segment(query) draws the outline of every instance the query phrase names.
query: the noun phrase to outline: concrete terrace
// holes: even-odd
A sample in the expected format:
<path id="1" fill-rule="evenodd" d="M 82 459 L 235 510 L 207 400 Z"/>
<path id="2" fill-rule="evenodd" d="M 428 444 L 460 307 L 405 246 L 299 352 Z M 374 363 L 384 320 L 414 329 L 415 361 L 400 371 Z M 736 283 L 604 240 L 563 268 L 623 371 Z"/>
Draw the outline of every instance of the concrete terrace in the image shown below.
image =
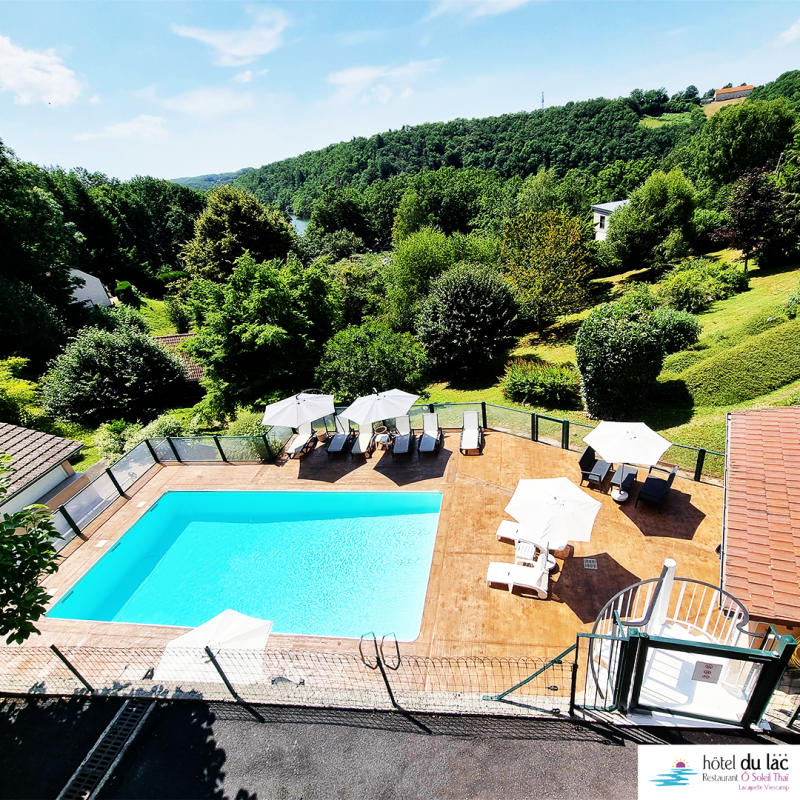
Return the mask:
<path id="1" fill-rule="evenodd" d="M 458 431 L 448 431 L 439 456 L 393 462 L 389 454 L 379 452 L 371 459 L 345 457 L 330 461 L 321 446 L 304 458 L 265 465 L 190 465 L 157 467 L 135 487 L 128 501 L 121 500 L 88 529 L 86 541 L 75 540 L 66 547 L 60 570 L 46 581 L 58 600 L 166 490 L 435 490 L 443 492 L 443 502 L 419 639 L 401 646 L 404 653 L 431 656 L 494 656 L 551 658 L 575 642 L 576 631 L 589 631 L 599 610 L 611 596 L 639 580 L 659 575 L 665 557 L 677 559 L 679 575 L 718 584 L 720 564 L 714 548 L 721 542 L 722 488 L 678 478 L 660 511 L 646 504 L 634 509 L 636 489 L 627 503 L 619 507 L 606 493 L 588 490 L 602 502 L 590 543 L 574 543 L 551 576 L 550 599 L 542 601 L 528 594 L 487 587 L 485 577 L 490 561 L 514 561 L 514 545 L 496 540 L 497 526 L 506 516 L 503 511 L 519 479 L 566 476 L 579 483 L 578 454 L 501 433 L 488 432 L 483 456 L 462 456 L 458 451 Z M 159 626 L 44 619 L 38 624 L 42 635 L 31 637 L 28 645 L 85 645 L 101 647 L 159 647 L 186 629 Z M 358 647 L 355 640 L 271 634 L 270 647 L 352 652 Z M 585 570 L 582 558 L 597 558 L 598 570 Z"/>

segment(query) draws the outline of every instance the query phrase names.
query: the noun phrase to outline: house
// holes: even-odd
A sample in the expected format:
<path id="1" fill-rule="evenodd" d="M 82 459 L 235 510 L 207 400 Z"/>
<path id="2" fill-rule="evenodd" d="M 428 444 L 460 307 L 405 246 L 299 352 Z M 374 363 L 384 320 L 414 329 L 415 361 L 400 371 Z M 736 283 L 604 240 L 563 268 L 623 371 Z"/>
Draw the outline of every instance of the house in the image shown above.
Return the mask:
<path id="1" fill-rule="evenodd" d="M 612 214 L 619 208 L 628 204 L 631 200 L 627 200 L 615 201 L 593 205 L 592 207 L 594 228 L 595 232 L 595 239 L 599 241 L 605 240 L 607 236 L 609 219 Z"/>
<path id="2" fill-rule="evenodd" d="M 721 574 L 721 586 L 745 603 L 753 620 L 773 624 L 779 631 L 800 638 L 800 406 L 731 411 L 727 416 L 727 438 Z"/>
<path id="3" fill-rule="evenodd" d="M 107 307 L 112 305 L 111 299 L 103 284 L 97 277 L 76 269 L 71 269 L 70 272 L 71 277 L 81 279 L 84 283 L 73 290 L 72 295 L 75 300 L 89 306 L 103 306 Z"/>
<path id="4" fill-rule="evenodd" d="M 182 346 L 185 341 L 194 337 L 193 333 L 186 334 L 177 334 L 153 337 L 157 342 L 182 361 L 186 369 L 187 377 L 187 381 L 197 383 L 203 378 L 203 367 L 193 360 L 184 350 Z"/>
<path id="5" fill-rule="evenodd" d="M 13 456 L 10 465 L 13 469 L 8 493 L 0 506 L 0 513 L 12 514 L 31 504 L 49 501 L 73 485 L 79 478 L 68 461 L 81 451 L 84 443 L 6 423 L 0 423 L 0 452 Z"/>
<path id="6" fill-rule="evenodd" d="M 720 102 L 733 99 L 746 97 L 755 89 L 754 85 L 741 85 L 741 86 L 716 90 L 714 98 L 714 102 Z"/>

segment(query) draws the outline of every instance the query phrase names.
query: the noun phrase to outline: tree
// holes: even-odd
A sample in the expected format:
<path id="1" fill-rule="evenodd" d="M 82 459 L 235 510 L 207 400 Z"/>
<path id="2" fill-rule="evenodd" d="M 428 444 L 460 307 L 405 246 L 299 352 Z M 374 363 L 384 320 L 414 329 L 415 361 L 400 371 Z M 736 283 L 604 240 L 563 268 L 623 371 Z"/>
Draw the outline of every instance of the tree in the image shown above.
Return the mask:
<path id="1" fill-rule="evenodd" d="M 421 345 L 409 333 L 397 333 L 384 323 L 374 320 L 359 326 L 351 326 L 339 332 L 324 345 L 321 361 L 317 369 L 317 377 L 324 392 L 333 393 L 339 403 L 349 403 L 358 397 L 370 394 L 375 387 L 380 391 L 395 388 L 421 395 L 427 384 L 427 358 Z"/>
<path id="2" fill-rule="evenodd" d="M 295 239 L 292 227 L 281 211 L 264 206 L 255 196 L 244 190 L 225 185 L 210 192 L 207 197 L 206 207 L 195 222 L 194 237 L 182 250 L 187 272 L 194 278 L 204 278 L 221 284 L 233 272 L 235 261 L 248 251 L 253 259 L 260 262 L 278 258 L 285 258 L 294 245 Z"/>
<path id="3" fill-rule="evenodd" d="M 42 399 L 45 409 L 54 419 L 91 425 L 120 418 L 130 421 L 148 421 L 171 406 L 185 379 L 185 369 L 182 362 L 136 326 L 124 323 L 111 330 L 92 327 L 82 329 L 53 362 L 42 380 Z"/>
<path id="4" fill-rule="evenodd" d="M 8 358 L 0 362 L 0 421 L 16 425 L 25 425 L 27 421 L 27 409 L 35 403 L 36 384 L 21 377 L 28 362 L 23 358 Z"/>
<path id="5" fill-rule="evenodd" d="M 234 414 L 238 406 L 249 407 L 307 388 L 312 384 L 314 369 L 319 360 L 322 344 L 334 333 L 339 321 L 338 299 L 326 270 L 320 267 L 304 268 L 295 257 L 285 263 L 275 260 L 258 264 L 250 254 L 238 258 L 232 273 L 223 286 L 201 278 L 193 283 L 190 304 L 199 328 L 195 337 L 187 342 L 186 350 L 202 365 L 204 372 L 203 384 L 208 392 L 198 408 L 208 418 L 223 419 Z"/>
<path id="6" fill-rule="evenodd" d="M 52 522 L 50 509 L 43 505 L 33 505 L 13 514 L 0 513 L 0 636 L 5 636 L 7 643 L 23 643 L 31 634 L 39 632 L 34 623 L 45 614 L 47 604 L 52 598 L 41 584 L 43 578 L 57 571 L 57 554 L 52 541 L 62 538 Z M 0 453 L 0 504 L 5 500 L 13 471 L 8 465 L 12 457 Z"/>
<path id="7" fill-rule="evenodd" d="M 322 234 L 331 234 L 345 229 L 364 242 L 372 242 L 374 235 L 367 219 L 364 199 L 359 192 L 351 188 L 337 189 L 328 187 L 316 202 L 306 234 L 317 231 Z"/>
<path id="8" fill-rule="evenodd" d="M 423 201 L 415 190 L 409 189 L 402 196 L 392 228 L 392 240 L 396 244 L 422 228 L 433 224 L 433 215 L 429 213 L 427 203 Z"/>
<path id="9" fill-rule="evenodd" d="M 754 256 L 758 256 L 771 246 L 773 238 L 780 234 L 779 212 L 781 203 L 781 193 L 772 180 L 768 170 L 762 168 L 749 171 L 733 186 L 726 209 L 726 216 L 728 223 L 716 232 L 715 238 L 731 247 L 742 250 L 744 257 L 744 272 L 747 273 L 749 259 Z"/>
<path id="10" fill-rule="evenodd" d="M 559 211 L 549 211 L 545 213 L 530 212 L 520 216 L 506 229 L 501 246 L 501 256 L 507 280 L 517 295 L 523 313 L 538 330 L 542 330 L 559 316 L 579 310 L 585 305 L 588 296 L 586 285 L 591 274 L 589 247 L 591 235 L 588 225 L 578 218 L 570 217 Z"/>
<path id="11" fill-rule="evenodd" d="M 557 180 L 554 169 L 547 169 L 540 167 L 537 173 L 531 175 L 526 178 L 517 197 L 517 204 L 518 214 L 524 214 L 532 212 L 539 213 L 555 210 L 559 204 L 559 200 L 557 192 Z"/>
<path id="12" fill-rule="evenodd" d="M 425 348 L 439 376 L 450 377 L 461 372 L 473 371 L 489 364 L 515 341 L 514 329 L 517 318 L 517 305 L 512 293 L 494 267 L 463 262 L 449 269 L 435 280 L 427 297 L 421 302 L 416 324 L 417 337 Z"/>

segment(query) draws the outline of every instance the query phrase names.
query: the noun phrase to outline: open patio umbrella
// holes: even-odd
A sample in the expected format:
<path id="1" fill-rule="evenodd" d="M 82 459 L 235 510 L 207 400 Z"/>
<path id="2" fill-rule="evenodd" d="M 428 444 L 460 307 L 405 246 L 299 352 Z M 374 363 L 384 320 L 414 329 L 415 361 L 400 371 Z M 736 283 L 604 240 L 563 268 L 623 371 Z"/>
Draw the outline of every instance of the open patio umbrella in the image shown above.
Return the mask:
<path id="1" fill-rule="evenodd" d="M 520 480 L 513 496 L 505 510 L 525 528 L 529 535 L 526 540 L 543 545 L 549 542 L 580 541 L 590 541 L 593 524 L 602 504 L 587 494 L 566 477 L 546 479 L 526 479 Z"/>
<path id="2" fill-rule="evenodd" d="M 358 398 L 346 409 L 338 415 L 361 425 L 405 415 L 420 396 L 395 389 L 379 393 L 374 389 L 372 394 Z"/>
<path id="3" fill-rule="evenodd" d="M 671 445 L 669 441 L 654 431 L 644 423 L 638 422 L 631 423 L 603 421 L 582 440 L 589 445 L 607 462 L 620 464 L 625 463 L 652 466 L 656 464 Z"/>
<path id="4" fill-rule="evenodd" d="M 227 609 L 205 623 L 169 642 L 154 675 L 153 680 L 167 683 L 210 682 L 222 683 L 222 679 L 203 649 L 209 647 L 231 683 L 253 683 L 261 678 L 263 655 L 272 626 L 272 622 L 252 617 Z"/>
<path id="5" fill-rule="evenodd" d="M 266 406 L 261 425 L 282 426 L 296 429 L 305 424 L 335 413 L 333 401 L 333 395 L 323 395 L 307 393 L 301 393 Z"/>

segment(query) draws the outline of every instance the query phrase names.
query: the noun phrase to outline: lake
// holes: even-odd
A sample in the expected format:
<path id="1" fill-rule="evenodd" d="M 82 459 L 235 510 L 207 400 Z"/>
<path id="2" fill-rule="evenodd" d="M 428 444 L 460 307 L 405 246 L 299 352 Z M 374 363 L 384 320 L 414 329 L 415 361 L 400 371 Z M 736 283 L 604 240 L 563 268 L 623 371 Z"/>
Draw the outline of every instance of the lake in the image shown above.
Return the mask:
<path id="1" fill-rule="evenodd" d="M 290 214 L 291 223 L 295 229 L 298 235 L 302 236 L 304 234 L 310 220 L 304 220 Z"/>

